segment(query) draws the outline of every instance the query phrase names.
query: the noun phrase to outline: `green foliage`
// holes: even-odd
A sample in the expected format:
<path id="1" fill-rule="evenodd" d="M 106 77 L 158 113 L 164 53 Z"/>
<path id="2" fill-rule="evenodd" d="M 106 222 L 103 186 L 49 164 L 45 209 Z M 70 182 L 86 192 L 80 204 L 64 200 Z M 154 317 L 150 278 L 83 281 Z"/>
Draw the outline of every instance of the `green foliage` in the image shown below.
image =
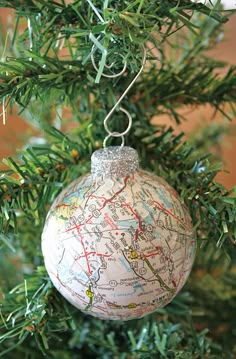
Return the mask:
<path id="1" fill-rule="evenodd" d="M 2 348 L 1 356 L 8 358 L 8 354 L 13 348 L 16 358 L 40 358 L 45 355 L 49 358 L 91 358 L 95 356 L 99 358 L 184 358 L 231 358 L 228 348 L 223 355 L 221 346 L 213 344 L 207 337 L 208 331 L 204 329 L 197 334 L 193 328 L 188 305 L 193 302 L 193 297 L 183 294 L 173 301 L 172 305 L 138 321 L 120 322 L 104 322 L 80 313 L 59 295 L 58 295 L 48 279 L 44 268 L 38 267 L 37 272 L 26 277 L 23 283 L 16 286 L 5 298 L 7 302 L 0 313 L 3 319 L 2 329 L 7 328 L 6 334 L 0 336 Z M 204 315 L 210 320 L 216 305 L 222 305 L 222 301 L 226 305 L 232 295 L 230 288 L 234 285 L 233 293 L 235 293 L 235 280 L 230 282 L 226 280 L 229 294 L 217 299 L 217 287 L 224 284 L 219 283 L 215 286 L 210 284 L 208 293 L 209 307 Z M 199 296 L 195 304 L 201 305 L 201 312 L 204 305 L 206 291 L 204 290 L 205 282 L 209 283 L 209 275 L 205 275 L 193 285 L 193 294 Z M 197 310 L 193 307 L 193 314 L 201 318 L 204 313 L 197 314 Z M 182 323 L 175 324 L 176 314 Z M 184 324 L 183 318 L 188 319 Z M 25 342 L 24 348 L 20 345 Z M 229 322 L 226 323 L 230 329 Z"/>
<path id="2" fill-rule="evenodd" d="M 91 358 L 95 356 L 99 358 L 172 358 L 187 358 L 187 355 L 197 358 L 201 358 L 216 349 L 206 337 L 207 329 L 196 334 L 190 323 L 190 331 L 187 338 L 180 323 L 175 325 L 168 320 L 168 313 L 164 311 L 152 315 L 138 321 L 122 322 L 103 322 L 82 314 L 78 315 L 78 311 L 71 307 L 62 297 L 57 295 L 46 277 L 45 269 L 39 267 L 34 275 L 28 276 L 23 283 L 14 288 L 6 297 L 7 303 L 1 313 L 7 319 L 3 321 L 3 327 L 7 328 L 7 334 L 0 336 L 0 343 L 4 346 L 0 356 L 4 356 L 13 349 L 12 344 L 17 340 L 17 346 L 14 346 L 14 351 L 18 358 L 40 358 L 43 354 L 48 358 Z M 28 346 L 22 351 L 20 344 L 25 340 Z M 68 347 L 64 350 L 64 340 L 68 341 Z M 183 345 L 188 346 L 188 352 L 182 350 Z M 185 310 L 185 315 L 189 316 L 189 312 Z M 215 356 L 206 356 L 212 358 Z"/>
<path id="3" fill-rule="evenodd" d="M 66 100 L 73 103 L 79 95 L 84 102 L 92 94 L 102 103 L 101 95 L 112 102 L 117 94 L 123 92 L 127 84 L 139 69 L 142 56 L 141 45 L 149 41 L 148 57 L 152 65 L 140 82 L 140 86 L 136 86 L 130 94 L 137 98 L 142 97 L 143 106 L 146 100 L 150 107 L 153 103 L 153 111 L 159 105 L 160 111 L 172 115 L 178 123 L 181 118 L 174 109 L 185 104 L 197 105 L 209 103 L 223 113 L 224 104 L 235 102 L 235 86 L 236 80 L 235 67 L 231 67 L 222 79 L 217 76 L 216 68 L 226 66 L 206 56 L 204 52 L 219 35 L 221 21 L 225 22 L 226 18 L 202 4 L 196 4 L 189 1 L 160 1 L 150 3 L 145 1 L 113 3 L 105 2 L 95 4 L 102 9 L 98 17 L 87 1 L 76 1 L 67 6 L 63 3 L 37 1 L 26 3 L 8 1 L 8 6 L 15 8 L 17 20 L 16 27 L 9 37 L 10 52 L 5 51 L 0 66 L 0 98 L 11 104 L 16 103 L 24 109 L 30 105 L 30 101 L 39 98 L 47 103 L 48 96 L 55 96 L 54 102 L 62 103 Z M 127 81 L 100 77 L 106 62 L 114 64 L 110 73 L 118 72 L 123 66 L 123 58 L 128 63 Z M 174 33 L 175 42 L 170 44 L 174 52 L 174 61 L 166 52 L 166 44 Z M 98 74 L 91 64 L 91 56 L 95 44 L 99 49 L 94 54 L 99 69 Z M 176 31 L 184 25 L 190 30 L 186 35 L 178 36 Z M 161 56 L 161 68 L 156 72 L 156 58 L 159 52 Z M 25 20 L 25 31 L 19 36 L 19 24 Z M 181 50 L 180 58 L 176 59 L 176 53 Z M 194 22 L 191 18 L 190 11 L 194 12 Z M 7 6 L 4 0 L 0 5 Z M 203 35 L 205 41 L 199 41 Z M 117 57 L 117 48 L 121 56 Z M 63 47 L 66 51 L 62 52 Z"/>
<path id="4" fill-rule="evenodd" d="M 226 241 L 226 247 L 231 245 L 231 239 L 236 238 L 236 196 L 235 191 L 226 191 L 222 185 L 215 183 L 214 179 L 220 168 L 218 164 L 211 165 L 207 155 L 199 156 L 192 146 L 181 142 L 182 135 L 175 136 L 171 128 L 164 132 L 151 125 L 149 129 L 144 130 L 137 126 L 129 142 L 136 143 L 136 148 L 140 154 L 142 167 L 153 171 L 165 178 L 176 188 L 190 209 L 192 217 L 199 239 L 213 241 L 220 247 Z M 89 132 L 89 127 L 84 130 L 81 126 L 76 132 L 77 142 L 55 129 L 50 130 L 50 146 L 45 145 L 29 148 L 22 153 L 22 165 L 11 158 L 4 161 L 10 168 L 9 172 L 4 171 L 0 179 L 1 193 L 1 232 L 7 234 L 11 229 L 16 232 L 16 211 L 20 211 L 18 215 L 26 215 L 29 220 L 34 221 L 35 225 L 42 225 L 42 219 L 45 218 L 47 206 L 66 182 L 66 176 L 71 181 L 74 177 L 82 174 L 89 170 L 88 159 L 96 145 Z"/>
<path id="5" fill-rule="evenodd" d="M 222 25 L 227 20 L 218 9 L 186 0 L 176 1 L 148 1 L 144 0 L 122 1 L 92 1 L 78 0 L 67 4 L 63 1 L 19 0 L 14 1 L 0 1 L 0 6 L 15 9 L 16 21 L 14 28 L 8 27 L 8 37 L 2 47 L 2 58 L 0 64 L 0 98 L 5 106 L 17 104 L 22 114 L 37 127 L 43 140 L 41 144 L 28 145 L 18 153 L 18 157 L 3 160 L 8 169 L 0 172 L 0 258 L 1 262 L 0 315 L 0 357 L 23 359 L 124 358 L 137 359 L 150 358 L 187 359 L 192 358 L 233 359 L 236 353 L 234 323 L 236 283 L 235 271 L 236 209 L 236 191 L 226 189 L 214 180 L 221 167 L 208 152 L 211 145 L 219 144 L 226 129 L 219 126 L 204 130 L 201 136 L 192 136 L 191 144 L 186 142 L 182 133 L 176 134 L 173 129 L 159 124 L 153 125 L 153 116 L 167 115 L 178 124 L 187 119 L 178 111 L 181 107 L 209 104 L 229 119 L 235 114 L 236 75 L 235 66 L 229 66 L 210 57 L 208 50 L 222 39 Z M 40 235 L 49 206 L 62 187 L 89 170 L 91 153 L 101 145 L 106 133 L 103 128 L 104 117 L 141 68 L 143 43 L 147 45 L 148 62 L 144 72 L 121 104 L 133 115 L 133 129 L 127 137 L 127 143 L 139 152 L 142 167 L 148 169 L 165 178 L 178 191 L 190 210 L 200 248 L 192 277 L 184 291 L 168 306 L 140 320 L 127 322 L 104 322 L 82 314 L 65 301 L 53 287 L 45 271 L 40 246 Z M 123 131 L 125 125 L 122 116 L 117 111 L 112 124 L 114 130 Z M 122 71 L 125 60 L 128 68 L 120 78 L 108 78 L 101 76 L 102 70 L 111 74 Z M 99 70 L 94 69 L 91 58 L 92 52 Z M 15 269 L 17 276 L 10 278 Z M 106 68 L 106 63 L 114 66 Z"/>
<path id="6" fill-rule="evenodd" d="M 49 350 L 48 358 L 73 356 L 74 351 L 80 349 L 83 354 L 87 352 L 88 357 L 97 353 L 102 358 L 106 350 L 107 358 L 122 355 L 145 358 L 157 355 L 161 358 L 176 358 L 191 355 L 201 358 L 203 353 L 214 352 L 216 348 L 205 338 L 207 331 L 200 334 L 187 330 L 186 324 L 175 326 L 176 316 L 189 315 L 193 300 L 185 302 L 186 296 L 180 297 L 171 304 L 166 311 L 160 313 L 168 313 L 169 319 L 162 324 L 157 324 L 155 315 L 143 319 L 136 331 L 137 324 L 126 324 L 112 325 L 85 317 L 71 308 L 52 287 L 42 268 L 38 269 L 37 275 L 31 275 L 19 286 L 6 295 L 2 312 L 3 323 L 2 330 L 7 329 L 1 338 L 5 350 L 12 350 L 15 344 L 19 345 L 19 358 L 21 358 L 21 344 L 24 339 L 29 343 L 28 356 L 32 355 L 34 345 L 38 346 L 39 354 Z M 17 239 L 21 238 L 18 247 L 23 249 L 29 263 L 43 263 L 39 245 L 43 219 L 45 218 L 47 205 L 53 199 L 63 182 L 69 182 L 77 175 L 88 171 L 88 152 L 92 150 L 90 141 L 84 146 L 73 141 L 67 136 L 62 135 L 58 130 L 51 130 L 48 140 L 51 144 L 49 148 L 45 145 L 26 150 L 23 157 L 25 164 L 13 164 L 8 160 L 12 168 L 7 178 L 2 179 L 4 189 L 7 183 L 11 190 L 3 193 L 8 197 L 8 207 L 15 209 L 8 212 L 8 217 L 4 217 L 5 206 L 2 207 L 3 231 L 10 234 L 13 230 L 17 233 L 10 243 L 17 249 Z M 136 130 L 133 138 L 134 142 L 139 143 L 138 149 L 143 160 L 143 167 L 151 169 L 161 175 L 168 178 L 169 182 L 176 186 L 188 204 L 195 222 L 199 239 L 209 240 L 201 242 L 209 247 L 216 244 L 225 248 L 235 261 L 229 234 L 224 232 L 225 222 L 229 226 L 230 234 L 235 226 L 235 215 L 228 218 L 228 213 L 235 213 L 235 199 L 227 197 L 227 191 L 212 181 L 218 170 L 208 165 L 208 160 L 197 155 L 189 145 L 181 143 L 181 136 L 174 136 L 171 129 L 159 134 L 152 129 L 149 134 Z M 212 289 L 218 296 L 219 307 L 226 300 L 230 300 L 236 287 L 235 280 L 226 295 L 224 284 L 212 282 Z M 205 290 L 206 286 L 204 280 L 198 286 L 194 281 L 189 290 L 201 293 L 199 301 L 203 307 L 204 294 L 211 297 Z M 20 216 L 17 222 L 12 221 L 9 213 L 15 213 L 19 195 L 24 189 L 28 195 L 21 201 Z M 27 187 L 22 189 L 21 180 L 17 183 L 9 184 L 10 175 L 15 173 L 24 177 L 27 168 Z M 44 191 L 37 196 L 37 205 L 32 208 L 28 200 L 38 190 Z M 62 335 L 67 341 L 69 347 L 58 349 Z M 38 234 L 32 237 L 32 220 Z M 81 133 L 81 137 L 86 144 L 86 130 Z M 120 338 L 116 338 L 121 329 L 126 333 Z M 199 182 L 199 187 L 193 194 L 193 185 Z M 36 309 L 28 309 L 29 302 Z M 206 274 L 207 287 L 210 291 L 209 282 Z M 66 318 L 61 317 L 61 307 Z M 79 148 L 82 155 L 77 156 Z M 169 171 L 177 165 L 178 169 Z M 45 301 L 45 292 L 49 293 L 50 301 L 47 293 Z M 188 334 L 188 339 L 184 334 L 185 330 Z M 6 322 L 7 318 L 14 321 Z M 222 297 L 222 287 L 225 291 Z M 98 333 L 103 338 L 98 339 Z M 183 345 L 188 349 L 182 350 Z M 101 343 L 98 350 L 97 343 Z M 10 193 L 15 195 L 9 198 Z M 163 160 L 168 156 L 168 161 Z M 41 312 L 37 312 L 39 306 Z M 217 262 L 215 257 L 213 263 Z"/>

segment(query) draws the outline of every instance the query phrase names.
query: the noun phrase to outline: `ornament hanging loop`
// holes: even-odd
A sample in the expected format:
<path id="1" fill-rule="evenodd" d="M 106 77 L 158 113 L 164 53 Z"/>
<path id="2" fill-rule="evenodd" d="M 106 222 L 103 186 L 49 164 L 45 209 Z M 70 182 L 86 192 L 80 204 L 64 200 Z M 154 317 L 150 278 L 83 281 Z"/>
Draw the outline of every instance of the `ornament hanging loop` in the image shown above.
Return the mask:
<path id="1" fill-rule="evenodd" d="M 134 78 L 126 89 L 110 111 L 105 118 L 103 124 L 104 122 L 104 127 L 107 133 L 108 134 L 104 140 L 103 145 L 103 147 L 106 147 L 107 140 L 111 137 L 120 137 L 122 138 L 122 142 L 121 147 L 124 146 L 124 136 L 128 133 L 132 126 L 132 117 L 130 113 L 125 109 L 122 107 L 119 108 L 119 110 L 125 113 L 128 118 L 128 124 L 126 129 L 122 132 L 113 132 L 109 129 L 108 125 L 108 121 L 121 102 L 128 92 L 132 87 L 141 74 L 144 68 L 146 61 L 146 50 L 143 44 L 143 55 L 142 64 L 140 69 Z M 121 76 L 126 70 L 127 66 L 127 62 L 125 61 L 122 69 L 119 73 L 113 74 L 108 74 L 103 72 L 102 71 L 101 76 L 109 78 L 115 78 Z M 94 58 L 95 44 L 93 46 L 93 50 L 91 55 L 91 59 L 93 66 L 98 73 L 99 69 L 96 64 Z M 105 64 L 104 67 L 108 69 L 112 69 L 113 65 L 114 67 L 115 62 L 114 62 L 109 65 Z M 122 54 L 117 53 L 120 57 L 124 58 Z"/>
<path id="2" fill-rule="evenodd" d="M 104 127 L 106 131 L 108 134 L 113 136 L 114 137 L 121 137 L 127 134 L 129 131 L 132 125 L 132 118 L 131 114 L 125 109 L 126 108 L 120 107 L 120 111 L 121 111 L 127 115 L 128 119 L 128 125 L 126 129 L 122 132 L 113 132 L 109 130 L 107 123 L 109 119 L 110 118 L 106 116 L 106 118 L 104 120 Z"/>
<path id="3" fill-rule="evenodd" d="M 114 137 L 120 137 L 122 141 L 120 147 L 123 147 L 125 143 L 124 135 L 121 134 L 117 132 L 112 132 L 106 136 L 103 142 L 103 147 L 106 148 L 106 145 L 109 138 Z"/>
<path id="4" fill-rule="evenodd" d="M 115 78 L 121 76 L 126 70 L 127 66 L 127 62 L 125 61 L 122 69 L 119 73 L 113 74 L 107 74 L 103 72 L 102 75 L 104 77 L 111 78 Z M 99 69 L 95 62 L 93 50 L 92 49 L 91 60 L 94 68 L 98 73 Z M 110 70 L 111 70 L 114 65 L 115 65 L 115 61 L 110 64 L 111 65 L 105 64 L 104 67 L 106 68 Z M 125 58 L 120 54 L 116 52 L 114 53 L 119 56 L 123 59 Z M 93 49 L 95 46 L 96 45 L 93 45 Z"/>
<path id="5" fill-rule="evenodd" d="M 124 112 L 127 115 L 128 119 L 128 124 L 127 129 L 120 133 L 118 132 L 111 132 L 108 127 L 107 123 L 110 118 L 121 102 L 141 74 L 144 68 L 146 61 L 146 50 L 144 46 L 143 47 L 143 55 L 142 64 L 140 69 L 136 76 L 134 78 L 121 96 L 117 101 L 116 103 L 107 115 L 104 120 L 104 127 L 108 135 L 105 139 L 102 146 L 106 147 L 106 143 L 108 138 L 113 137 L 122 137 L 122 141 L 121 148 L 124 144 L 124 135 L 126 135 L 129 131 L 132 125 L 132 117 L 131 115 L 127 110 L 122 107 L 120 107 L 120 111 Z M 124 71 L 124 68 L 120 73 L 121 75 Z M 105 75 L 107 77 L 115 77 L 113 76 Z M 124 67 L 126 70 L 126 65 Z M 104 74 L 101 75 L 104 76 Z"/>

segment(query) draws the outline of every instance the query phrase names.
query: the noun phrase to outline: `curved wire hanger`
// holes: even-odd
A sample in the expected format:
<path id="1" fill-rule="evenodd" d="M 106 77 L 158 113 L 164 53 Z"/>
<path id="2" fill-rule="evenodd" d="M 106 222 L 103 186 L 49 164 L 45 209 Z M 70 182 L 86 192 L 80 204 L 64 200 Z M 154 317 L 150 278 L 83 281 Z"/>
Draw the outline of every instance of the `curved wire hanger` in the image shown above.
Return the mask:
<path id="1" fill-rule="evenodd" d="M 120 106 L 120 111 L 121 111 L 127 115 L 128 119 L 128 125 L 126 129 L 122 132 L 112 132 L 108 127 L 108 121 L 121 102 L 128 92 L 132 87 L 141 74 L 144 68 L 146 61 L 146 50 L 144 46 L 143 47 L 143 56 L 141 68 L 129 85 L 117 101 L 105 118 L 103 124 L 104 122 L 104 127 L 106 131 L 108 134 L 105 138 L 103 142 L 103 146 L 105 149 L 107 141 L 110 137 L 121 137 L 122 140 L 121 147 L 124 146 L 124 137 L 129 131 L 132 125 L 132 117 L 130 113 L 124 108 Z M 126 70 L 127 66 L 127 62 L 125 61 L 123 69 L 119 72 L 120 73 L 110 75 L 103 72 L 101 75 L 108 78 L 113 78 L 121 76 Z M 92 63 L 95 69 L 98 71 L 93 55 L 94 51 L 92 51 L 91 57 Z M 106 68 L 110 69 L 114 66 L 115 62 L 113 62 L 113 63 L 109 65 L 105 65 Z M 119 56 L 123 57 L 120 53 Z"/>

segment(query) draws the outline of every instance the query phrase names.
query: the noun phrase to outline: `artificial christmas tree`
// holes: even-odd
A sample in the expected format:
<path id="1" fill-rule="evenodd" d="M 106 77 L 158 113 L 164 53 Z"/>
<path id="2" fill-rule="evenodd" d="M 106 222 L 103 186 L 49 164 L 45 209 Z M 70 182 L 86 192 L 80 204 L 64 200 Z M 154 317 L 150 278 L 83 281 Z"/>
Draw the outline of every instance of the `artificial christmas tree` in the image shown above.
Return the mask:
<path id="1" fill-rule="evenodd" d="M 0 96 L 4 114 L 7 107 L 17 105 L 21 116 L 37 127 L 38 140 L 32 137 L 17 157 L 3 160 L 8 170 L 2 171 L 0 179 L 1 229 L 1 259 L 0 356 L 7 358 L 195 358 L 234 358 L 236 354 L 235 341 L 235 303 L 236 281 L 235 267 L 236 205 L 235 190 L 229 191 L 214 180 L 221 168 L 206 151 L 211 145 L 216 143 L 222 130 L 220 123 L 210 132 L 205 129 L 201 138 L 193 138 L 190 146 L 182 135 L 157 121 L 165 115 L 180 126 L 186 118 L 180 111 L 185 105 L 197 112 L 197 106 L 209 104 L 218 112 L 230 119 L 234 114 L 236 80 L 235 67 L 231 66 L 220 76 L 217 71 L 227 66 L 206 54 L 221 38 L 223 26 L 227 20 L 219 4 L 215 7 L 187 0 L 179 1 L 47 1 L 41 0 L 19 1 L 0 1 L 0 6 L 14 9 L 15 23 L 10 29 L 2 47 L 2 58 L 0 66 Z M 187 284 L 169 305 L 140 319 L 128 321 L 106 321 L 91 317 L 70 305 L 55 289 L 45 269 L 41 246 L 41 235 L 49 208 L 64 187 L 90 171 L 90 158 L 93 152 L 103 146 L 103 140 L 119 147 L 120 141 L 117 135 L 126 131 L 126 112 L 133 123 L 125 137 L 126 144 L 136 149 L 139 155 L 141 167 L 163 178 L 178 192 L 190 213 L 199 249 L 192 274 Z M 147 253 L 124 247 L 128 270 L 136 270 L 128 259 L 144 260 Z M 109 124 L 109 139 L 106 135 L 106 117 L 123 93 L 121 111 L 114 111 Z M 140 234 L 148 230 L 148 224 L 139 222 L 139 229 L 126 229 L 122 232 Z M 147 52 L 146 64 L 140 77 L 133 83 L 144 62 L 143 49 Z M 71 223 L 77 202 L 66 219 Z M 129 214 L 129 193 L 123 201 Z M 101 204 L 103 199 L 98 196 L 90 206 Z M 103 222 L 115 215 L 114 209 L 111 215 L 105 212 Z M 186 225 L 183 219 L 175 215 L 178 225 Z M 93 292 L 89 286 L 86 297 L 93 298 Z M 152 229 L 157 221 L 166 223 L 162 217 L 152 222 Z M 164 201 L 165 193 L 161 190 L 158 199 Z M 143 182 L 138 189 L 149 192 Z M 167 266 L 173 263 L 165 252 Z M 65 221 L 63 211 L 59 213 L 60 221 Z M 156 254 L 160 254 L 164 246 L 162 242 Z M 141 209 L 137 207 L 133 214 L 141 213 Z M 164 210 L 160 202 L 157 211 Z M 154 188 L 156 176 L 152 177 Z M 65 262 L 62 270 L 67 271 Z"/>

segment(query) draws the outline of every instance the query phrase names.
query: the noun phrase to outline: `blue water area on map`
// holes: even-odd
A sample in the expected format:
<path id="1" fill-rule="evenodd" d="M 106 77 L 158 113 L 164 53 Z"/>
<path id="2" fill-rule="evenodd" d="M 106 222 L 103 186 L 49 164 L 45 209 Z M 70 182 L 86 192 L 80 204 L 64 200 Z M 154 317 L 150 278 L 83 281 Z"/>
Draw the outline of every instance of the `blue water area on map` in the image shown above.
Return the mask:
<path id="1" fill-rule="evenodd" d="M 167 198 L 167 193 L 165 189 L 161 187 L 160 188 L 159 187 L 157 191 L 159 198 L 160 198 L 167 209 L 170 208 L 174 207 L 173 206 L 173 203 L 171 202 L 170 201 L 168 197 Z"/>
<path id="2" fill-rule="evenodd" d="M 143 287 L 140 283 L 136 283 L 133 287 L 133 290 L 130 292 L 117 293 L 113 293 L 113 296 L 116 297 L 126 296 L 129 297 L 136 293 L 139 289 L 144 293 L 145 292 Z"/>
<path id="3" fill-rule="evenodd" d="M 116 222 L 119 228 L 121 227 L 124 228 L 131 228 L 131 226 L 136 227 L 137 221 L 137 220 L 135 217 L 134 219 L 122 220 L 117 220 Z"/>
<path id="4" fill-rule="evenodd" d="M 130 263 L 126 263 L 128 262 L 122 257 L 120 259 L 119 257 L 119 262 L 124 266 L 126 271 L 129 272 L 133 271 L 132 270 L 129 264 Z"/>
<path id="5" fill-rule="evenodd" d="M 85 188 L 81 188 L 83 189 L 79 189 L 67 195 L 63 198 L 63 203 L 66 204 L 71 204 L 71 199 L 73 198 L 77 198 L 81 200 L 85 199 L 84 198 L 85 190 Z"/>

